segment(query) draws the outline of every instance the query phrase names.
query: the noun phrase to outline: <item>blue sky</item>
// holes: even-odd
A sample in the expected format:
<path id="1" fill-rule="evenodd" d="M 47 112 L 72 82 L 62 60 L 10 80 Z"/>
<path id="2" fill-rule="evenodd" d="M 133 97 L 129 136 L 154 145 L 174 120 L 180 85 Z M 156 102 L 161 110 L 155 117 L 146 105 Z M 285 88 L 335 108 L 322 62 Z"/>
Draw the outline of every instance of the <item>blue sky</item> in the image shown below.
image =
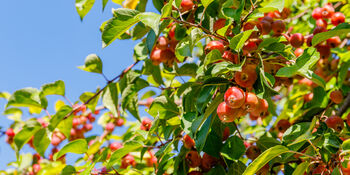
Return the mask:
<path id="1" fill-rule="evenodd" d="M 137 41 L 126 40 L 122 41 L 116 41 L 106 48 L 102 50 L 101 34 L 99 30 L 100 25 L 111 17 L 111 8 L 118 8 L 118 5 L 109 2 L 104 13 L 102 10 L 101 0 L 97 0 L 93 8 L 85 17 L 83 22 L 81 22 L 74 6 L 74 0 L 66 0 L 62 1 L 0 1 L 0 19 L 1 23 L 0 32 L 0 91 L 7 91 L 11 93 L 19 89 L 26 87 L 31 87 L 40 88 L 41 85 L 58 80 L 64 80 L 66 87 L 66 95 L 72 101 L 76 101 L 81 93 L 85 91 L 94 91 L 98 87 L 105 86 L 105 81 L 101 75 L 85 72 L 75 67 L 83 64 L 85 58 L 88 54 L 95 53 L 100 56 L 103 61 L 103 69 L 106 76 L 111 78 L 120 73 L 124 68 L 133 63 L 132 56 L 132 50 Z M 5 137 L 0 137 L 0 169 L 5 169 L 8 162 L 15 160 L 15 153 L 5 142 Z M 4 109 L 5 101 L 0 98 L 0 127 L 8 127 L 11 121 L 1 114 Z M 24 113 L 23 118 L 28 119 L 30 114 Z M 24 152 L 30 152 L 30 148 L 24 147 Z M 50 97 L 50 101 L 58 97 Z M 51 102 L 51 110 L 53 105 Z"/>

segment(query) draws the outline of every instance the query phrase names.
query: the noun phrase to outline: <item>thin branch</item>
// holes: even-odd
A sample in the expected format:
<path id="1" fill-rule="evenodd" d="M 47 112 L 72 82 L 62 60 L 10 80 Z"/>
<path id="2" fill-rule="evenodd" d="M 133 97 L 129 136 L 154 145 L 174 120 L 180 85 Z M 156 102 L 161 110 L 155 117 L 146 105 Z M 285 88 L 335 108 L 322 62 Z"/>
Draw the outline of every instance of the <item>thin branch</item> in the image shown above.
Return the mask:
<path id="1" fill-rule="evenodd" d="M 306 9 L 306 10 L 295 16 L 290 18 L 288 18 L 282 21 L 286 22 L 289 22 L 297 19 L 303 16 L 310 11 L 310 9 Z"/>
<path id="2" fill-rule="evenodd" d="M 199 28 L 202 30 L 203 30 L 203 32 L 211 36 L 224 41 L 228 42 L 228 40 L 224 37 L 214 33 L 210 32 L 209 30 L 198 24 L 191 23 L 186 21 L 182 21 L 177 19 L 173 17 L 166 17 L 162 19 L 170 19 L 177 23 L 178 23 L 188 26 Z"/>
<path id="3" fill-rule="evenodd" d="M 107 82 L 107 83 L 104 87 L 94 94 L 95 95 L 91 97 L 82 105 L 86 105 L 94 99 L 107 88 L 108 85 L 112 83 L 119 78 L 120 79 L 129 71 L 136 65 L 141 61 L 139 60 L 138 60 L 131 65 L 125 69 L 124 68 L 123 72 L 118 75 L 111 80 Z M 77 107 L 73 109 L 69 114 L 64 117 L 64 119 L 66 119 L 71 115 L 78 109 L 80 108 L 78 107 Z"/>
<path id="4" fill-rule="evenodd" d="M 242 28 L 244 23 L 248 20 L 248 18 L 254 11 L 256 7 L 255 6 L 258 1 L 254 2 L 256 3 L 251 3 L 251 7 L 250 10 L 246 16 L 244 17 L 243 18 L 241 21 L 240 27 Z"/>
<path id="5" fill-rule="evenodd" d="M 233 123 L 236 128 L 238 134 L 241 139 L 245 140 L 241 134 L 241 132 L 240 132 L 237 124 L 235 123 L 237 122 L 233 122 Z"/>
<path id="6" fill-rule="evenodd" d="M 297 154 L 308 157 L 314 160 L 317 160 L 317 158 L 306 154 L 294 151 L 289 150 L 288 152 L 292 153 Z"/>
<path id="7" fill-rule="evenodd" d="M 338 116 L 342 116 L 350 106 L 350 93 L 348 93 L 345 99 L 343 104 L 342 105 L 339 109 L 338 113 L 337 114 Z"/>
<path id="8" fill-rule="evenodd" d="M 103 72 L 102 75 L 107 82 L 109 82 L 109 81 L 105 74 Z"/>
<path id="9" fill-rule="evenodd" d="M 47 109 L 44 109 L 44 110 L 48 116 L 50 119 L 51 117 L 51 116 Z"/>
<path id="10" fill-rule="evenodd" d="M 206 12 L 207 7 L 205 7 L 202 13 L 202 15 L 200 19 L 199 25 L 202 26 L 202 24 L 205 14 L 205 10 Z"/>

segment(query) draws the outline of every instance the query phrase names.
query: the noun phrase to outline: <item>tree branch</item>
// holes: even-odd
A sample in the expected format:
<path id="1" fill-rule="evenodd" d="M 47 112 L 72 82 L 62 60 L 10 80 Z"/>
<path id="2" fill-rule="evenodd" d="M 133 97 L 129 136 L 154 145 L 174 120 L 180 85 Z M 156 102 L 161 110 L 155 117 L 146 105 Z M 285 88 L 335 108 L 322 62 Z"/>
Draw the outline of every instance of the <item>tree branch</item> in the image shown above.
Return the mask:
<path id="1" fill-rule="evenodd" d="M 345 99 L 343 104 L 342 105 L 339 109 L 338 113 L 337 114 L 338 116 L 342 116 L 350 106 L 350 93 L 348 93 Z"/>

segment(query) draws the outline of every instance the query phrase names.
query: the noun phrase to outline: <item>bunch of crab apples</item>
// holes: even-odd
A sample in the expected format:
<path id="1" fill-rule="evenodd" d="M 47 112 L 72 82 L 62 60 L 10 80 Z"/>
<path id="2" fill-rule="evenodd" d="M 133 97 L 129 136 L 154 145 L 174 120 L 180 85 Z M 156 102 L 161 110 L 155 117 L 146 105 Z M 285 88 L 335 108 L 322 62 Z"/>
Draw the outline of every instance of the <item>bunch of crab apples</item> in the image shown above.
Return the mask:
<path id="1" fill-rule="evenodd" d="M 245 92 L 240 88 L 235 86 L 230 88 L 225 92 L 224 98 L 224 102 L 220 103 L 217 109 L 217 113 L 220 120 L 225 123 L 232 122 L 236 119 L 237 119 L 249 113 L 251 118 L 256 120 L 259 117 L 265 117 L 268 113 L 268 102 L 264 99 L 258 98 L 255 93 L 249 92 Z"/>

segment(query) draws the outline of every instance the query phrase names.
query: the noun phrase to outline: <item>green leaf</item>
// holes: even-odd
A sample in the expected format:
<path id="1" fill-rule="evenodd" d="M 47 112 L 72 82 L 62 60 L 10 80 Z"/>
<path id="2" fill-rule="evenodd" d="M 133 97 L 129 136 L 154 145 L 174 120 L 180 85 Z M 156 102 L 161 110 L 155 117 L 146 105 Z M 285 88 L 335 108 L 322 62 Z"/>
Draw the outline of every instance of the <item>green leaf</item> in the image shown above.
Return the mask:
<path id="1" fill-rule="evenodd" d="M 15 91 L 9 99 L 8 104 L 7 102 L 7 107 L 11 106 L 20 107 L 35 107 L 42 108 L 40 95 L 40 91 L 38 89 L 32 88 L 28 87 L 30 88 L 26 88 L 19 90 Z"/>
<path id="2" fill-rule="evenodd" d="M 308 168 L 310 163 L 308 162 L 304 162 L 300 164 L 294 169 L 296 170 L 294 170 L 292 175 L 297 175 L 304 174 L 304 173 L 307 169 Z"/>
<path id="3" fill-rule="evenodd" d="M 230 45 L 229 45 L 231 49 L 236 50 L 234 51 L 239 52 L 242 48 L 244 45 L 244 44 L 254 30 L 249 30 L 245 31 L 233 37 L 230 41 Z"/>
<path id="4" fill-rule="evenodd" d="M 101 146 L 103 143 L 99 141 L 95 141 L 89 148 L 86 153 L 88 154 L 86 155 L 92 155 L 99 151 Z"/>
<path id="5" fill-rule="evenodd" d="M 213 115 L 210 115 L 206 120 L 197 133 L 196 136 L 195 142 L 197 150 L 200 151 L 202 151 L 204 147 L 209 133 L 209 129 L 210 129 L 212 123 L 212 119 Z M 215 115 L 214 116 L 215 118 Z"/>
<path id="6" fill-rule="evenodd" d="M 210 171 L 205 175 L 225 175 L 226 173 L 225 169 L 221 166 L 219 165 L 220 166 L 215 166 L 215 167 L 210 169 Z"/>
<path id="7" fill-rule="evenodd" d="M 277 145 L 265 151 L 250 164 L 249 165 L 244 172 L 243 175 L 253 175 L 260 169 L 269 162 L 269 161 L 278 156 L 289 151 L 287 147 L 281 145 Z"/>
<path id="8" fill-rule="evenodd" d="M 151 12 L 143 12 L 145 13 L 141 13 L 137 15 L 136 16 L 135 18 L 139 20 L 147 26 L 151 27 L 156 34 L 158 34 L 159 30 L 159 22 L 161 18 L 162 17 L 158 14 Z"/>
<path id="9" fill-rule="evenodd" d="M 216 49 L 211 51 L 205 56 L 204 63 L 204 65 L 209 65 L 207 64 L 213 63 L 217 61 L 222 60 L 222 56 L 221 58 L 222 55 L 219 50 Z"/>
<path id="10" fill-rule="evenodd" d="M 88 146 L 86 140 L 84 139 L 78 139 L 73 141 L 72 141 L 65 145 L 59 152 L 54 155 L 54 159 L 55 161 L 67 153 L 71 153 L 80 154 L 84 153 L 88 150 Z"/>
<path id="11" fill-rule="evenodd" d="M 183 64 L 180 68 L 176 70 L 178 76 L 190 76 L 195 77 L 196 75 L 196 70 L 198 69 L 198 65 L 194 63 L 185 63 L 187 64 Z"/>
<path id="12" fill-rule="evenodd" d="M 180 114 L 178 107 L 174 102 L 165 96 L 160 96 L 156 98 L 155 98 L 148 112 L 151 116 L 155 117 L 159 116 L 160 119 L 169 119 Z"/>
<path id="13" fill-rule="evenodd" d="M 62 80 L 58 80 L 53 83 L 46 84 L 41 87 L 41 91 L 42 95 L 46 96 L 49 95 L 59 95 L 64 96 L 65 94 L 65 85 L 63 81 Z"/>
<path id="14" fill-rule="evenodd" d="M 312 134 L 312 132 L 317 120 L 317 117 L 314 117 L 312 121 L 309 126 L 308 128 L 307 125 L 303 124 L 304 125 L 298 125 L 295 127 L 303 127 L 298 129 L 303 129 L 300 131 L 293 131 L 293 126 L 295 130 L 294 124 L 292 127 L 288 128 L 285 135 L 283 135 L 288 137 L 286 137 L 287 140 L 288 138 L 292 139 L 294 139 L 289 141 L 294 141 L 288 145 L 292 145 L 300 142 L 310 138 Z M 307 128 L 307 129 L 305 132 L 304 129 Z M 292 134 L 289 136 L 287 136 L 287 135 Z M 285 139 L 284 137 L 282 138 Z"/>
<path id="15" fill-rule="evenodd" d="M 50 120 L 49 125 L 48 127 L 50 131 L 54 131 L 54 130 L 58 125 L 64 118 L 65 117 L 72 112 L 72 107 L 71 107 L 67 105 L 66 105 L 62 107 L 61 107 L 57 113 L 53 116 L 52 117 Z"/>
<path id="16" fill-rule="evenodd" d="M 85 103 L 94 96 L 95 96 L 95 93 L 91 92 L 84 92 L 84 93 L 80 95 L 79 99 L 84 103 Z M 100 94 L 98 95 L 90 101 L 89 102 L 87 105 L 88 108 L 92 111 L 94 111 L 99 99 L 100 95 Z M 97 91 L 99 90 L 98 88 Z"/>
<path id="17" fill-rule="evenodd" d="M 7 100 L 11 97 L 11 96 L 12 95 L 7 92 L 0 92 L 0 98 L 3 98 Z"/>
<path id="18" fill-rule="evenodd" d="M 109 160 L 108 165 L 108 166 L 112 166 L 119 160 L 129 153 L 135 151 L 143 146 L 143 144 L 137 141 L 127 141 L 123 146 L 123 147 L 117 150 L 113 153 L 112 154 Z"/>
<path id="19" fill-rule="evenodd" d="M 102 62 L 100 58 L 95 54 L 91 54 L 87 56 L 85 60 L 85 65 L 77 67 L 80 69 L 88 72 L 90 72 L 102 74 Z"/>
<path id="20" fill-rule="evenodd" d="M 115 15 L 115 17 L 114 17 L 108 21 L 103 30 L 102 35 L 103 47 L 105 47 L 112 43 L 113 41 L 121 36 L 132 26 L 140 21 L 139 19 L 134 17 L 140 12 L 130 9 L 125 9 L 121 8 L 114 11 Z"/>
<path id="21" fill-rule="evenodd" d="M 74 115 L 72 115 L 67 118 L 63 120 L 59 123 L 57 127 L 61 133 L 62 132 L 67 138 L 70 138 L 70 132 L 72 127 L 72 123 Z"/>
<path id="22" fill-rule="evenodd" d="M 229 138 L 228 139 L 225 143 L 222 149 L 221 150 L 222 155 L 228 159 L 233 160 L 237 160 L 245 153 L 246 149 L 244 145 L 244 142 L 237 136 L 233 136 Z"/>
<path id="23" fill-rule="evenodd" d="M 64 167 L 61 173 L 61 175 L 72 175 L 76 174 L 76 170 L 74 166 L 70 165 L 66 165 L 68 166 Z"/>
<path id="24" fill-rule="evenodd" d="M 259 12 L 270 12 L 276 10 L 280 11 L 278 12 L 282 12 L 282 11 L 284 7 L 284 0 L 272 0 L 268 1 L 263 1 L 261 4 L 261 8 L 258 9 Z"/>
<path id="25" fill-rule="evenodd" d="M 344 23 L 340 24 L 331 30 L 326 32 L 319 33 L 314 36 L 312 40 L 312 46 L 314 46 L 334 36 L 338 36 L 345 35 L 348 33 L 350 33 L 350 24 L 348 23 Z"/>
<path id="26" fill-rule="evenodd" d="M 77 11 L 79 15 L 81 20 L 83 20 L 84 16 L 90 11 L 94 4 L 95 0 L 76 0 L 75 5 Z"/>
<path id="27" fill-rule="evenodd" d="M 105 8 L 108 2 L 108 0 L 102 0 L 102 10 L 104 11 Z"/>
<path id="28" fill-rule="evenodd" d="M 47 132 L 45 128 L 41 128 L 34 136 L 33 143 L 35 149 L 40 155 L 44 157 L 45 152 L 48 147 L 50 144 L 50 140 L 48 136 Z"/>
<path id="29" fill-rule="evenodd" d="M 186 38 L 181 40 L 176 46 L 175 50 L 175 54 L 177 58 L 180 62 L 183 62 L 185 58 L 186 57 L 190 57 L 192 56 L 190 42 L 190 40 L 187 36 Z"/>
<path id="30" fill-rule="evenodd" d="M 170 0 L 167 4 L 162 7 L 161 12 L 161 18 L 164 18 L 170 16 L 172 11 L 173 0 Z"/>
<path id="31" fill-rule="evenodd" d="M 111 111 L 114 116 L 118 116 L 118 104 L 119 106 L 118 99 L 118 94 L 119 96 L 118 90 L 116 84 L 117 83 L 112 83 L 108 85 L 103 92 L 102 97 L 102 101 L 104 106 Z"/>
<path id="32" fill-rule="evenodd" d="M 201 1 L 205 9 L 206 8 L 211 4 L 209 3 L 211 3 L 215 0 L 203 0 Z M 204 15 L 204 14 L 203 13 L 203 15 Z"/>
<path id="33" fill-rule="evenodd" d="M 341 146 L 343 150 L 350 150 L 350 139 L 346 140 L 342 143 L 342 146 Z"/>
<path id="34" fill-rule="evenodd" d="M 14 138 L 14 141 L 17 149 L 16 150 L 17 152 L 21 149 L 23 145 L 27 143 L 36 132 L 39 131 L 39 130 L 41 126 L 36 120 L 29 120 L 24 126 L 22 130 L 17 133 Z"/>

